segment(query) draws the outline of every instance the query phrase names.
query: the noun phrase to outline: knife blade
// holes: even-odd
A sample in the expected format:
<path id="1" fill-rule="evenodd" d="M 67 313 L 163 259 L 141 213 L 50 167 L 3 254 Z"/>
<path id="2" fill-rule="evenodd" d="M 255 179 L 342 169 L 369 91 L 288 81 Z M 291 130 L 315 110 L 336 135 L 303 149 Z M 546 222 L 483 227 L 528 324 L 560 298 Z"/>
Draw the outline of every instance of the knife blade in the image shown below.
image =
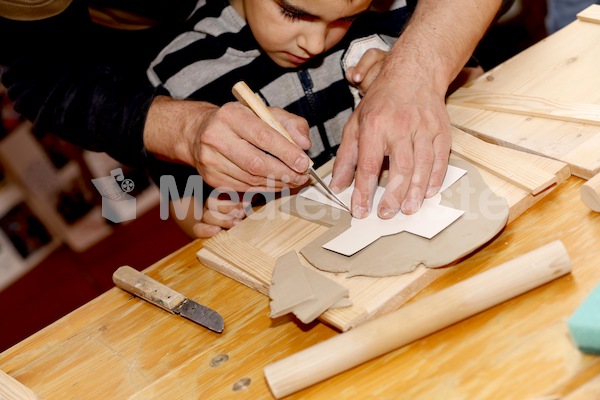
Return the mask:
<path id="1" fill-rule="evenodd" d="M 221 315 L 215 311 L 190 299 L 176 291 L 129 266 L 124 265 L 118 268 L 113 274 L 113 281 L 116 286 L 153 304 L 170 312 L 182 316 L 207 328 L 220 334 L 224 328 L 224 321 Z"/>
<path id="2" fill-rule="evenodd" d="M 259 118 L 271 126 L 292 143 L 295 143 L 292 137 L 276 119 L 263 102 L 248 86 L 245 82 L 241 81 L 235 84 L 232 89 L 233 94 L 239 102 L 250 108 Z M 318 184 L 325 189 L 327 194 L 330 196 L 346 210 L 350 212 L 349 208 L 333 191 L 321 178 L 313 168 L 314 162 L 309 158 L 309 166 L 307 171 Z"/>

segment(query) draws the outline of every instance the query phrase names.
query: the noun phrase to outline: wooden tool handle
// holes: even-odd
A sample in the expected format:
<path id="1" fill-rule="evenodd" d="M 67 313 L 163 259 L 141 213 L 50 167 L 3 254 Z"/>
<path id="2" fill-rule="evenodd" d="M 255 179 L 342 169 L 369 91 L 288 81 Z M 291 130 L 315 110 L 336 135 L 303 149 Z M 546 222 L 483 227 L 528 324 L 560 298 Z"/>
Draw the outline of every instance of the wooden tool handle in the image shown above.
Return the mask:
<path id="1" fill-rule="evenodd" d="M 396 311 L 369 322 L 265 367 L 266 379 L 275 397 L 280 398 L 295 392 L 446 327 L 570 272 L 571 262 L 561 241 L 555 241 L 501 265 L 486 271 L 428 297 L 407 305 Z"/>
<path id="2" fill-rule="evenodd" d="M 248 86 L 245 82 L 241 81 L 233 85 L 232 92 L 233 94 L 239 102 L 250 108 L 260 119 L 268 124 L 291 142 L 295 144 L 295 142 L 291 136 L 287 131 L 276 119 L 265 104 L 263 102 Z M 309 158 L 309 168 L 313 166 L 314 162 Z"/>
<path id="3" fill-rule="evenodd" d="M 186 297 L 170 288 L 144 274 L 129 266 L 122 266 L 113 273 L 113 281 L 118 287 L 168 311 L 173 312 L 186 298 Z"/>
<path id="4" fill-rule="evenodd" d="M 580 188 L 580 197 L 583 202 L 592 210 L 596 212 L 600 212 L 600 173 L 591 178 Z"/>

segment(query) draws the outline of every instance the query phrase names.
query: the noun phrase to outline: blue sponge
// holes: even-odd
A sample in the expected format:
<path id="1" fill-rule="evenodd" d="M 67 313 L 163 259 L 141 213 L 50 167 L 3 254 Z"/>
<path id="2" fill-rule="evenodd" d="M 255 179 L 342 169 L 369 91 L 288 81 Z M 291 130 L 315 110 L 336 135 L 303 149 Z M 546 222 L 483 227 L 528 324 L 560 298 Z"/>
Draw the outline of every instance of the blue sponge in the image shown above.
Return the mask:
<path id="1" fill-rule="evenodd" d="M 581 352 L 600 355 L 600 285 L 598 285 L 587 297 L 568 320 L 568 326 L 572 337 Z"/>

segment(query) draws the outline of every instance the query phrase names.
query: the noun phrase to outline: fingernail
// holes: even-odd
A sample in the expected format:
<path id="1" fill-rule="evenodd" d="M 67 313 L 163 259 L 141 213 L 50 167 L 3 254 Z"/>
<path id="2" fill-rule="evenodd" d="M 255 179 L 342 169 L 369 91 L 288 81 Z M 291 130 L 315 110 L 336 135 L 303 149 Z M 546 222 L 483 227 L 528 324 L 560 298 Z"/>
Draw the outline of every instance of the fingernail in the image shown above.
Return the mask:
<path id="1" fill-rule="evenodd" d="M 353 211 L 352 215 L 356 218 L 363 218 L 369 215 L 369 211 L 367 208 L 358 206 L 357 207 L 353 207 Z"/>
<path id="2" fill-rule="evenodd" d="M 381 217 L 385 219 L 388 219 L 396 215 L 399 211 L 400 210 L 394 210 L 387 208 L 383 208 L 381 211 Z"/>
<path id="3" fill-rule="evenodd" d="M 362 77 L 361 74 L 357 73 L 353 76 L 353 78 L 354 82 L 358 83 L 362 81 Z"/>
<path id="4" fill-rule="evenodd" d="M 309 163 L 307 157 L 303 156 L 304 157 L 299 157 L 294 164 L 294 169 L 298 172 L 304 172 L 308 169 L 308 165 Z"/>
<path id="5" fill-rule="evenodd" d="M 414 199 L 407 199 L 403 202 L 402 207 L 402 209 L 405 214 L 411 214 L 418 210 L 418 202 Z"/>
<path id="6" fill-rule="evenodd" d="M 426 191 L 426 197 L 428 198 L 432 197 L 437 193 L 437 189 L 433 187 L 428 187 Z"/>

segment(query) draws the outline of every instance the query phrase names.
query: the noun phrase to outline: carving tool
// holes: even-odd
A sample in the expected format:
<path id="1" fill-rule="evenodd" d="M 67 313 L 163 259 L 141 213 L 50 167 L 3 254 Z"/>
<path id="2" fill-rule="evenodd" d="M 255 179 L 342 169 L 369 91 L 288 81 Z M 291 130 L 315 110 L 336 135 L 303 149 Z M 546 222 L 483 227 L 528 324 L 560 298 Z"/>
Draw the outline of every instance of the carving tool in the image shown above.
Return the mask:
<path id="1" fill-rule="evenodd" d="M 233 85 L 232 92 L 238 101 L 248 107 L 262 120 L 268 124 L 291 142 L 295 143 L 291 136 L 279 122 L 275 118 L 263 102 L 248 86 L 245 82 L 241 81 Z M 309 158 L 309 166 L 307 172 L 314 178 L 317 183 L 325 189 L 329 196 L 330 196 L 346 210 L 350 212 L 349 208 L 320 177 L 313 167 L 314 163 Z"/>
<path id="2" fill-rule="evenodd" d="M 288 357 L 266 366 L 264 370 L 267 382 L 274 396 L 278 399 L 419 339 L 553 280 L 570 272 L 572 263 L 562 242 L 557 240 L 498 266 L 490 269 L 413 303 L 406 305 L 395 311 L 359 326 Z"/>
<path id="3" fill-rule="evenodd" d="M 120 288 L 174 314 L 178 314 L 211 330 L 218 333 L 222 332 L 224 328 L 224 321 L 221 315 L 215 311 L 190 299 L 161 283 L 129 266 L 122 266 L 113 273 L 113 282 Z"/>

